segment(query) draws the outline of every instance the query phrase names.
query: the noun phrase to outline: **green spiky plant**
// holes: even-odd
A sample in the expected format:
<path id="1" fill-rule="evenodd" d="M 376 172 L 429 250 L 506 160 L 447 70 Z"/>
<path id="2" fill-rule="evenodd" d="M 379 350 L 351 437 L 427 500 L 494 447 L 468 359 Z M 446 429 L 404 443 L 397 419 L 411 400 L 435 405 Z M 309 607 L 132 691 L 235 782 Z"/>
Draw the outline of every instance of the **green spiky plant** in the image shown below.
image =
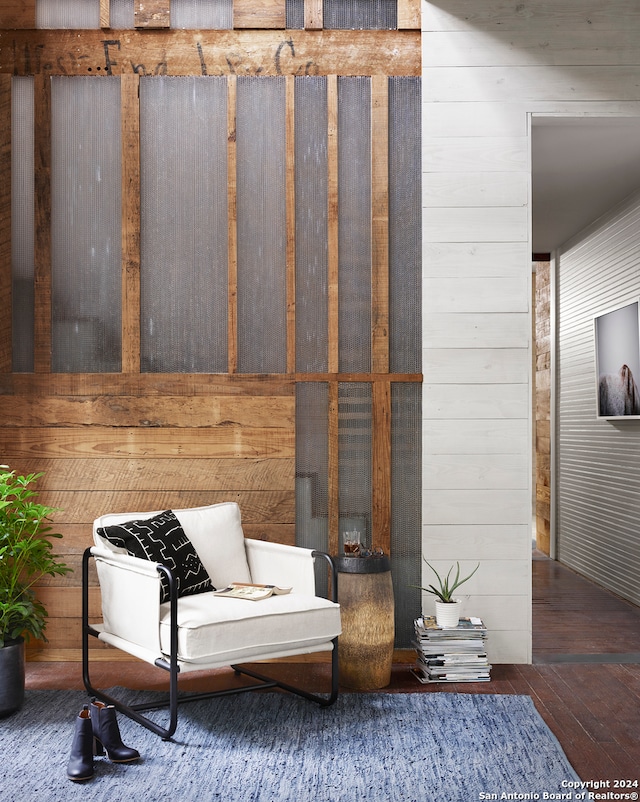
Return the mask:
<path id="1" fill-rule="evenodd" d="M 32 487 L 43 474 L 39 473 L 22 476 L 3 465 L 0 469 L 0 648 L 17 641 L 23 636 L 27 641 L 30 637 L 46 640 L 44 632 L 46 626 L 47 612 L 44 606 L 36 597 L 33 587 L 44 575 L 62 575 L 72 570 L 53 553 L 50 538 L 62 538 L 60 534 L 52 533 L 47 519 L 56 509 L 33 501 L 37 493 Z"/>
<path id="2" fill-rule="evenodd" d="M 432 584 L 427 587 L 420 586 L 420 589 L 435 596 L 441 601 L 445 603 L 454 603 L 453 594 L 457 588 L 470 579 L 476 572 L 480 566 L 480 562 L 476 567 L 469 575 L 461 579 L 459 562 L 456 562 L 456 573 L 452 580 L 451 575 L 454 567 L 452 565 L 446 576 L 442 577 L 432 565 L 425 559 L 424 561 L 434 573 L 437 578 L 439 588 Z"/>

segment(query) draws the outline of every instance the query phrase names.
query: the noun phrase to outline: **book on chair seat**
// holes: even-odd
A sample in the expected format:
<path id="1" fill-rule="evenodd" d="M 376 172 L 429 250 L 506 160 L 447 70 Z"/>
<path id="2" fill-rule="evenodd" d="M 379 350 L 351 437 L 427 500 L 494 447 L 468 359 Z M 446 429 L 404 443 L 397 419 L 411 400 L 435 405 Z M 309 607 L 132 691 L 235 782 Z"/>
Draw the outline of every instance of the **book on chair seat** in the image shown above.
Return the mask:
<path id="1" fill-rule="evenodd" d="M 215 591 L 213 595 L 252 600 L 259 600 L 267 598 L 273 595 L 284 595 L 290 593 L 292 589 L 291 587 L 279 587 L 274 585 L 233 582 L 227 587 L 223 589 Z"/>

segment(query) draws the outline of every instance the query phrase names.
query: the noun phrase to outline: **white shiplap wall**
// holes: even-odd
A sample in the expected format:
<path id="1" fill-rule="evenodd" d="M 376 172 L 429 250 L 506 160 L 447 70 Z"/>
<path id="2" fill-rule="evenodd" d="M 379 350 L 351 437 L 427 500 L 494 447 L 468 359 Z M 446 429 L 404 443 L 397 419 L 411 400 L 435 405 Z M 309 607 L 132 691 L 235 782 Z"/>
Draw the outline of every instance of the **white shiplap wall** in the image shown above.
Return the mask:
<path id="1" fill-rule="evenodd" d="M 490 630 L 490 657 L 495 662 L 531 662 L 531 524 L 530 281 L 530 115 L 640 115 L 640 4 L 635 0 L 600 2 L 593 0 L 440 0 L 422 3 L 423 55 L 423 365 L 423 554 L 442 569 L 459 559 L 465 571 L 480 560 L 481 568 L 463 590 L 468 597 L 466 612 L 483 616 Z M 423 609 L 430 612 L 432 603 L 427 596 Z"/>
<path id="2" fill-rule="evenodd" d="M 640 420 L 610 421 L 596 418 L 596 378 L 594 344 L 594 316 L 640 299 L 640 193 L 637 193 L 562 248 L 557 256 L 558 332 L 558 465 L 557 496 L 558 500 L 557 551 L 560 560 L 630 601 L 640 605 Z"/>

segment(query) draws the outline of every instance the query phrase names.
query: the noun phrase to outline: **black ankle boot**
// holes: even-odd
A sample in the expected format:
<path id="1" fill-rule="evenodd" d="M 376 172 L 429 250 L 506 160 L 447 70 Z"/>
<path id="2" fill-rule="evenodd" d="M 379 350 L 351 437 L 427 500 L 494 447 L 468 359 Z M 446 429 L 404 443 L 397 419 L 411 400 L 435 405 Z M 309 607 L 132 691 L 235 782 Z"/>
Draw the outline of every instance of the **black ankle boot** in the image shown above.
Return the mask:
<path id="1" fill-rule="evenodd" d="M 116 718 L 116 710 L 114 706 L 105 704 L 92 698 L 90 718 L 93 730 L 94 746 L 95 755 L 103 755 L 105 748 L 110 760 L 116 763 L 129 762 L 137 760 L 141 757 L 138 751 L 123 744 Z"/>
<path id="2" fill-rule="evenodd" d="M 84 705 L 82 710 L 76 718 L 74 735 L 67 770 L 67 777 L 74 781 L 81 781 L 91 779 L 94 773 L 93 760 L 93 749 L 94 735 L 88 705 Z"/>

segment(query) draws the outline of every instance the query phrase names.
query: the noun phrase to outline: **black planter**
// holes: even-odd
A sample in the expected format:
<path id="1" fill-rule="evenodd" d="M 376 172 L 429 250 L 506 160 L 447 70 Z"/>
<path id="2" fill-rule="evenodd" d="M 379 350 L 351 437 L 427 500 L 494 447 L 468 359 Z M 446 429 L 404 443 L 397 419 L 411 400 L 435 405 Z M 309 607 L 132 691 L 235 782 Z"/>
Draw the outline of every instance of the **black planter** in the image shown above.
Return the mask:
<path id="1" fill-rule="evenodd" d="M 15 641 L 6 642 L 4 647 L 0 649 L 0 719 L 8 716 L 19 710 L 23 704 L 25 688 L 25 671 L 24 640 L 21 638 Z"/>

